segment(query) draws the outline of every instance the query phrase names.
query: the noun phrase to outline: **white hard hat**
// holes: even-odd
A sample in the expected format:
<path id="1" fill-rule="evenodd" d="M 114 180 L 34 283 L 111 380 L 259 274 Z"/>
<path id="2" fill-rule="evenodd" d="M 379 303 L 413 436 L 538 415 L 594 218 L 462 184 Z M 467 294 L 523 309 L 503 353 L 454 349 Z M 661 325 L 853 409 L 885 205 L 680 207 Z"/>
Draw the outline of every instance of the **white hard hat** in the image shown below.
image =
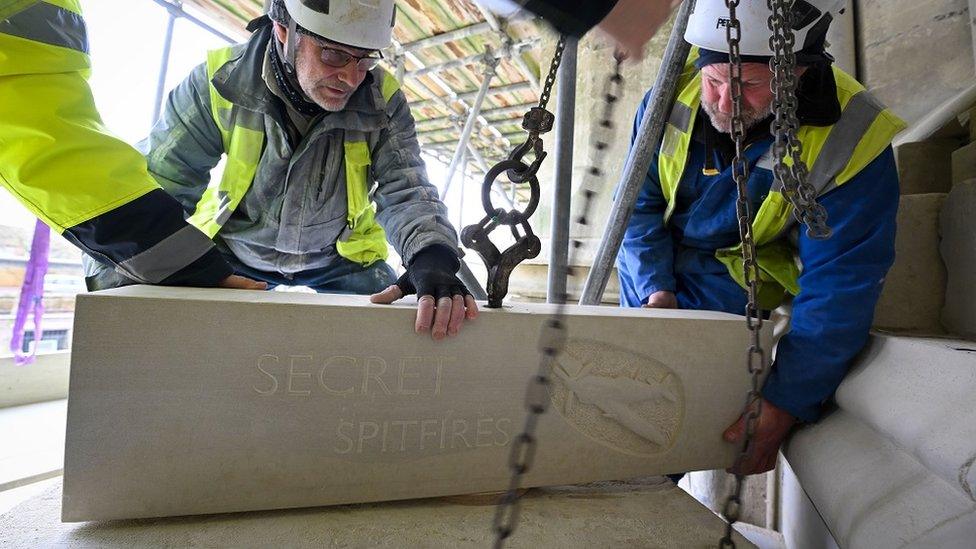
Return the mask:
<path id="1" fill-rule="evenodd" d="M 729 19 L 729 10 L 724 0 L 697 0 L 693 6 L 685 36 L 687 42 L 701 48 L 725 53 L 729 51 L 726 32 Z M 835 14 L 842 10 L 845 4 L 844 0 L 793 0 L 792 7 L 794 18 L 795 52 L 815 43 L 824 36 Z M 773 55 L 769 42 L 772 35 L 767 23 L 771 13 L 766 0 L 740 0 L 736 13 L 741 25 L 740 50 L 741 55 L 769 57 Z"/>
<path id="2" fill-rule="evenodd" d="M 295 23 L 310 32 L 332 41 L 366 50 L 378 50 L 388 47 L 392 44 L 392 31 L 395 20 L 395 7 L 394 0 L 283 0 L 289 15 Z"/>

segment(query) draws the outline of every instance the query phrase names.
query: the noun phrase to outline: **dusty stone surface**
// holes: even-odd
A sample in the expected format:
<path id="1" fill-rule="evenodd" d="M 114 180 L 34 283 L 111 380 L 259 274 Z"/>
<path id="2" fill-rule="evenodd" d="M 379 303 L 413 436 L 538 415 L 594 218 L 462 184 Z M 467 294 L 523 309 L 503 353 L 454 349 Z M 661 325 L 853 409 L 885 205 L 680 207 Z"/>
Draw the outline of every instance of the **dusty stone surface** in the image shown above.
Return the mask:
<path id="1" fill-rule="evenodd" d="M 970 180 L 976 179 L 976 142 L 973 142 L 955 151 L 952 156 L 952 178 L 953 184 L 958 184 Z"/>
<path id="2" fill-rule="evenodd" d="M 76 524 L 59 523 L 60 488 L 55 489 L 0 516 L 0 546 L 13 548 L 60 547 L 110 549 L 136 547 L 242 547 L 445 548 L 490 548 L 492 537 L 490 529 L 494 508 L 482 499 L 465 500 L 446 498 L 388 503 L 163 519 Z M 508 548 L 562 548 L 571 547 L 672 548 L 677 549 L 714 547 L 724 530 L 721 520 L 668 480 L 659 478 L 637 481 L 530 490 L 522 499 L 521 520 Z M 736 533 L 737 547 L 755 547 Z"/>
<path id="3" fill-rule="evenodd" d="M 845 410 L 841 408 L 816 424 L 802 428 L 791 438 L 785 453 L 803 488 L 828 526 L 840 547 L 876 548 L 909 547 L 969 548 L 976 537 L 976 504 L 882 435 Z"/>
<path id="4" fill-rule="evenodd" d="M 935 193 L 948 193 L 952 183 L 952 154 L 963 145 L 960 140 L 951 138 L 943 138 L 902 144 L 895 149 L 895 153 L 900 183 L 901 195 Z"/>
<path id="5" fill-rule="evenodd" d="M 73 351 L 66 445 L 64 518 L 69 521 L 194 514 L 406 499 L 505 489 L 508 482 L 507 459 L 524 417 L 524 391 L 539 362 L 537 339 L 551 308 L 545 305 L 519 305 L 484 313 L 465 325 L 462 336 L 438 343 L 413 333 L 413 306 L 370 306 L 364 297 L 148 287 L 131 287 L 79 296 Z M 745 334 L 741 317 L 715 312 L 628 310 L 611 307 L 572 307 L 569 315 L 567 352 L 552 365 L 551 408 L 538 425 L 539 448 L 526 485 L 553 485 L 725 467 L 732 462 L 736 448 L 721 440 L 721 433 L 738 415 L 749 377 L 739 368 L 730 367 L 728 357 L 741 351 Z"/>
<path id="6" fill-rule="evenodd" d="M 879 99 L 910 123 L 917 121 L 932 110 L 970 85 L 974 74 L 970 17 L 967 0 L 864 0 L 857 3 L 857 18 L 860 31 L 860 61 L 862 69 L 861 79 Z"/>
<path id="7" fill-rule="evenodd" d="M 857 364 L 838 389 L 835 399 L 842 408 L 894 442 L 971 501 L 976 502 L 976 407 L 971 405 L 976 391 L 976 343 L 947 339 L 926 339 L 890 336 L 873 336 Z"/>
<path id="8" fill-rule="evenodd" d="M 13 357 L 0 358 L 0 408 L 61 399 L 67 397 L 69 352 L 46 353 L 37 356 L 34 363 L 28 366 L 19 366 L 14 363 Z"/>
<path id="9" fill-rule="evenodd" d="M 976 210 L 976 178 L 955 186 L 949 196 L 941 215 L 941 228 L 942 240 L 940 249 L 947 268 L 946 301 L 941 320 L 949 331 L 976 340 L 976 219 L 973 214 Z"/>
<path id="10" fill-rule="evenodd" d="M 874 327 L 883 329 L 930 333 L 940 333 L 944 331 L 940 322 L 941 312 L 945 298 L 946 270 L 939 252 L 939 213 L 946 198 L 945 194 L 902 195 L 897 217 L 896 254 L 895 263 L 888 273 L 881 296 L 875 310 Z"/>
<path id="11" fill-rule="evenodd" d="M 728 495 L 734 488 L 734 481 L 735 477 L 724 470 L 691 472 L 688 476 L 688 491 L 699 501 L 716 513 L 721 513 Z M 740 512 L 740 520 L 746 523 L 774 530 L 777 528 L 771 523 L 767 511 L 767 487 L 769 475 L 778 473 L 775 471 L 746 477 L 742 490 L 742 504 Z"/>

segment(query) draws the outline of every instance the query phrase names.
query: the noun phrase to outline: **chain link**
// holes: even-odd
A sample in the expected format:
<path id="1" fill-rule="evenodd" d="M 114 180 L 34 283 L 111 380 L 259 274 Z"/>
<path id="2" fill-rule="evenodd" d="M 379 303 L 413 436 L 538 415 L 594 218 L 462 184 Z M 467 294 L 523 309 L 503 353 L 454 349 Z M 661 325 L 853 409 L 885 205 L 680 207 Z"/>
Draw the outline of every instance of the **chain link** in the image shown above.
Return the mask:
<path id="1" fill-rule="evenodd" d="M 545 79 L 542 92 L 540 96 L 539 107 L 545 109 L 551 96 L 551 93 L 556 81 L 558 69 L 560 65 L 565 48 L 566 39 L 565 35 L 560 35 L 558 40 L 546 79 Z"/>
<path id="2" fill-rule="evenodd" d="M 742 111 L 742 60 L 740 52 L 741 24 L 737 16 L 738 0 L 725 0 L 729 11 L 729 21 L 726 28 L 726 36 L 729 48 L 729 71 L 733 109 L 731 132 L 735 145 L 735 156 L 732 162 L 732 173 L 737 189 L 736 212 L 741 243 L 744 276 L 748 295 L 745 315 L 751 341 L 747 354 L 747 368 L 752 380 L 743 412 L 746 424 L 744 439 L 732 469 L 738 470 L 751 450 L 754 434 L 762 403 L 759 391 L 760 380 L 766 364 L 766 356 L 760 339 L 764 316 L 758 305 L 759 276 L 750 205 L 747 199 L 747 184 L 749 173 L 749 166 L 744 157 L 744 144 L 746 132 Z M 726 521 L 725 533 L 718 543 L 719 547 L 736 547 L 733 538 L 733 524 L 740 519 L 741 497 L 745 475 L 736 473 L 733 488 L 723 505 L 722 514 Z"/>
<path id="3" fill-rule="evenodd" d="M 554 313 L 546 321 L 539 339 L 540 361 L 537 372 L 532 379 L 527 390 L 525 404 L 528 413 L 521 434 L 515 439 L 508 462 L 511 476 L 508 490 L 496 508 L 493 524 L 496 537 L 494 547 L 500 549 L 515 530 L 519 516 L 519 491 L 522 485 L 522 478 L 531 468 L 537 446 L 535 431 L 541 414 L 545 413 L 550 403 L 550 373 L 563 349 L 567 338 L 565 319 L 565 311 L 568 294 L 560 294 Z M 623 91 L 622 58 L 616 55 L 614 73 L 608 78 L 603 115 L 593 134 L 594 162 L 602 158 L 608 146 L 609 136 L 612 132 L 614 107 Z M 602 171 L 594 164 L 585 173 L 582 185 L 584 201 L 576 219 L 577 223 L 584 226 L 588 224 L 595 196 L 602 183 Z M 582 241 L 574 238 L 571 242 L 570 258 L 566 265 L 572 265 L 576 254 L 582 247 Z M 569 277 L 574 274 L 570 267 L 564 266 L 558 276 Z M 561 40 L 552 66 L 556 67 L 562 51 Z M 551 89 L 550 82 L 555 80 L 555 69 L 551 69 L 546 88 Z M 539 105 L 544 105 L 548 98 L 547 92 Z"/>
<path id="4" fill-rule="evenodd" d="M 773 147 L 775 161 L 773 170 L 777 181 L 782 183 L 783 194 L 794 207 L 793 214 L 797 221 L 807 225 L 807 233 L 811 238 L 825 239 L 830 237 L 831 231 L 826 222 L 827 212 L 817 201 L 817 190 L 808 182 L 808 169 L 802 158 L 803 147 L 797 136 L 799 124 L 796 114 L 798 103 L 796 91 L 797 85 L 795 45 L 795 37 L 792 31 L 795 16 L 792 8 L 793 0 L 767 0 L 767 5 L 771 12 L 767 23 L 771 34 L 769 45 L 774 54 L 769 63 L 773 76 L 772 82 L 774 119 L 771 130 L 775 139 Z"/>

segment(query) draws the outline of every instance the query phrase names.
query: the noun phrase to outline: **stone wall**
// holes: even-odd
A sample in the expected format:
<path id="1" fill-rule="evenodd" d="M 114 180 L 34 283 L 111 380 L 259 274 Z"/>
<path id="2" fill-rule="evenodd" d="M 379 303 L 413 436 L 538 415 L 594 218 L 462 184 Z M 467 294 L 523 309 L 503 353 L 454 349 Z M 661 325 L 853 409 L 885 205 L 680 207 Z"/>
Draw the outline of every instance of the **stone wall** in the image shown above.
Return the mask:
<path id="1" fill-rule="evenodd" d="M 860 78 L 878 97 L 909 123 L 917 121 L 938 105 L 972 84 L 974 76 L 973 43 L 968 0 L 864 0 L 856 3 L 859 35 Z"/>

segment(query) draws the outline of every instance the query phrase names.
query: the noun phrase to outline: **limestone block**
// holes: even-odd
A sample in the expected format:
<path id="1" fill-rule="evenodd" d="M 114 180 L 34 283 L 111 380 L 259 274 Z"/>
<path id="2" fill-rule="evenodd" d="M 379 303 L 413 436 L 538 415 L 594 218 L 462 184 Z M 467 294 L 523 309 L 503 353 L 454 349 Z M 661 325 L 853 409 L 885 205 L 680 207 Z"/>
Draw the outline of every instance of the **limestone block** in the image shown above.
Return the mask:
<path id="1" fill-rule="evenodd" d="M 0 358 L 0 408 L 61 399 L 67 396 L 68 385 L 69 351 L 37 355 L 34 363 L 28 366 L 19 366 L 14 363 L 13 357 Z"/>
<path id="2" fill-rule="evenodd" d="M 976 339 L 976 219 L 973 214 L 976 210 L 976 179 L 955 185 L 941 214 L 941 251 L 947 270 L 946 302 L 942 314 L 942 320 L 948 332 Z"/>
<path id="3" fill-rule="evenodd" d="M 901 194 L 947 193 L 952 185 L 952 153 L 962 145 L 959 139 L 947 138 L 901 144 L 895 150 L 895 154 L 899 177 Z"/>
<path id="4" fill-rule="evenodd" d="M 940 318 L 945 296 L 946 271 L 939 252 L 939 212 L 945 199 L 945 194 L 902 195 L 897 217 L 896 256 L 894 265 L 888 273 L 881 296 L 875 310 L 874 326 L 883 329 L 932 333 L 943 333 Z"/>
<path id="5" fill-rule="evenodd" d="M 72 357 L 66 444 L 63 519 L 73 521 L 211 513 L 405 499 L 500 490 L 508 484 L 507 458 L 523 421 L 525 388 L 538 366 L 537 338 L 551 308 L 545 305 L 520 305 L 485 312 L 456 338 L 438 343 L 413 333 L 413 306 L 370 306 L 363 297 L 151 287 L 131 287 L 79 296 Z M 720 440 L 723 429 L 737 417 L 750 380 L 743 369 L 730 367 L 729 357 L 741 354 L 746 335 L 741 317 L 724 313 L 572 307 L 567 320 L 569 335 L 564 352 L 552 366 L 551 407 L 538 424 L 539 445 L 525 485 L 553 485 L 727 467 L 736 449 Z"/>
<path id="6" fill-rule="evenodd" d="M 976 179 L 976 142 L 973 142 L 955 151 L 952 156 L 952 181 L 954 185 L 964 182 L 968 180 Z"/>
<path id="7" fill-rule="evenodd" d="M 547 298 L 549 266 L 545 264 L 524 262 L 513 271 L 510 281 L 510 292 L 524 298 L 543 301 Z M 568 279 L 567 288 L 571 303 L 578 301 L 582 293 L 582 288 L 590 270 L 590 266 L 574 266 L 573 271 L 574 275 Z M 602 304 L 613 305 L 619 304 L 619 278 L 615 267 L 612 272 L 602 299 Z"/>
<path id="8" fill-rule="evenodd" d="M 974 72 L 971 23 L 966 0 L 858 0 L 857 5 L 858 58 L 861 80 L 882 102 L 911 124 L 927 115 L 940 105 L 971 85 Z M 945 54 L 958 51 L 959 55 Z"/>
<path id="9" fill-rule="evenodd" d="M 976 498 L 976 411 L 972 399 L 976 392 L 976 344 L 961 341 L 885 336 L 872 336 L 868 346 L 859 358 L 857 364 L 836 392 L 835 400 L 843 409 L 892 441 L 973 502 Z"/>
<path id="10" fill-rule="evenodd" d="M 133 547 L 232 547 L 236 548 L 303 547 L 381 548 L 390 549 L 415 548 L 438 549 L 491 547 L 492 498 L 477 496 L 325 508 L 164 519 L 77 524 L 66 524 L 59 521 L 60 486 L 0 516 L 0 546 L 7 548 L 68 547 L 75 549 L 127 549 Z M 665 548 L 714 547 L 724 530 L 724 522 L 666 479 L 648 479 L 639 481 L 602 483 L 531 490 L 522 501 L 520 524 L 506 547 L 518 548 L 616 547 Z M 755 547 L 736 532 L 736 547 Z"/>
<path id="11" fill-rule="evenodd" d="M 976 537 L 976 504 L 937 476 L 892 442 L 841 408 L 816 424 L 802 428 L 789 441 L 785 454 L 806 493 L 826 523 L 840 547 L 866 548 L 915 547 L 969 548 Z"/>
<path id="12" fill-rule="evenodd" d="M 969 110 L 968 117 L 969 139 L 972 142 L 976 142 L 976 106 L 975 106 Z M 976 35 L 974 35 L 974 40 L 976 40 Z M 973 49 L 976 51 L 976 48 Z"/>

